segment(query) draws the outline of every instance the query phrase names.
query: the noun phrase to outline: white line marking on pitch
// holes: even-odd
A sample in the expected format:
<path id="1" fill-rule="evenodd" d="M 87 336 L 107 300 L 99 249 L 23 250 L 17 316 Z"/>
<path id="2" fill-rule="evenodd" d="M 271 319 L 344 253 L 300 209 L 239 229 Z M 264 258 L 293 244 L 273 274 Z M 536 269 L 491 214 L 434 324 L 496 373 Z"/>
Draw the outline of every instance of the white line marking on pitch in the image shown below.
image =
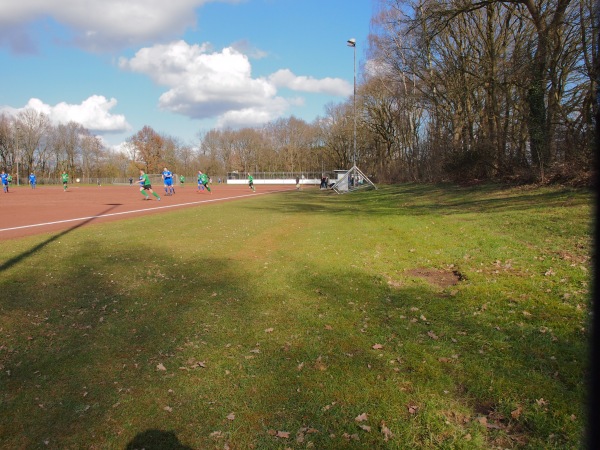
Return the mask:
<path id="1" fill-rule="evenodd" d="M 142 212 L 152 211 L 182 206 L 185 206 L 211 202 L 241 198 L 280 192 L 285 192 L 285 190 L 279 191 L 270 191 L 272 192 L 246 194 L 237 196 L 214 199 L 208 199 L 200 201 L 170 205 L 159 206 L 155 207 L 129 211 L 90 216 L 78 218 L 49 222 L 27 225 L 0 229 L 0 232 L 38 227 L 58 224 L 96 219 L 135 213 Z"/>

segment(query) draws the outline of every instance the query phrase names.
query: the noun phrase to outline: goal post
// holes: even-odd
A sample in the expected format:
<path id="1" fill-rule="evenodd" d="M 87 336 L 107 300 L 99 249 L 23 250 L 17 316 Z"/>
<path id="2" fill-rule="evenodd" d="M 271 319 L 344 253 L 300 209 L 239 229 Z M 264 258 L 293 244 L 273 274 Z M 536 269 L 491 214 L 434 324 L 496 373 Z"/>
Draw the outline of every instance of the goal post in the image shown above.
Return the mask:
<path id="1" fill-rule="evenodd" d="M 336 183 L 331 187 L 339 194 L 341 194 L 364 189 L 377 189 L 374 183 L 355 165 L 338 179 Z"/>

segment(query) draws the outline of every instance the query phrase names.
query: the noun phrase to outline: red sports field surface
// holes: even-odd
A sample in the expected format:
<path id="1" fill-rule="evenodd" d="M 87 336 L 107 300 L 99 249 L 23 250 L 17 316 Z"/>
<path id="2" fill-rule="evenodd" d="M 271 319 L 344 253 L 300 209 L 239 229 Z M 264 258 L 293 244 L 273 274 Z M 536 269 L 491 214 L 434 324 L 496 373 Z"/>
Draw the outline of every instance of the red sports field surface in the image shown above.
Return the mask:
<path id="1" fill-rule="evenodd" d="M 195 184 L 176 188 L 176 194 L 172 196 L 165 196 L 161 185 L 155 191 L 162 197 L 160 202 L 150 195 L 151 201 L 144 201 L 138 184 L 132 186 L 70 186 L 67 191 L 63 192 L 62 186 L 39 186 L 34 190 L 27 186 L 11 187 L 9 193 L 0 192 L 0 241 L 36 234 L 68 229 L 73 227 L 131 218 L 146 214 L 168 212 L 178 208 L 195 207 L 218 202 L 251 197 L 294 189 L 293 185 L 286 186 L 278 185 L 256 185 L 256 193 L 252 192 L 247 185 L 212 185 L 212 195 L 205 191 L 197 191 Z"/>

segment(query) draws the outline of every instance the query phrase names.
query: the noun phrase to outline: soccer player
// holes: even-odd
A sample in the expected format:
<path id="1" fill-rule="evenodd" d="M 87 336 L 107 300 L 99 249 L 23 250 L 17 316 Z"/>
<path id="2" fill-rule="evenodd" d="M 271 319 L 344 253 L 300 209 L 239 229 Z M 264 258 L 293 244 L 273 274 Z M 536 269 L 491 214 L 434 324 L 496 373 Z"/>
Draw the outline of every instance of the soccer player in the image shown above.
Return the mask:
<path id="1" fill-rule="evenodd" d="M 205 187 L 208 192 L 212 194 L 210 187 L 208 186 L 209 180 L 208 176 L 201 171 L 199 171 L 198 174 L 198 185 L 199 191 L 202 186 L 202 191 Z"/>
<path id="2" fill-rule="evenodd" d="M 4 193 L 8 193 L 9 191 L 8 176 L 3 169 L 0 174 L 0 177 Z"/>
<path id="3" fill-rule="evenodd" d="M 37 182 L 36 175 L 32 172 L 29 176 L 29 184 L 30 184 L 32 189 L 35 189 L 36 187 Z"/>
<path id="4" fill-rule="evenodd" d="M 185 180 L 185 176 L 181 175 L 180 177 L 180 181 L 181 187 L 183 187 Z"/>
<path id="5" fill-rule="evenodd" d="M 63 171 L 61 177 L 63 185 L 63 191 L 66 192 L 67 190 L 69 178 L 69 176 L 66 171 Z"/>
<path id="6" fill-rule="evenodd" d="M 173 195 L 175 192 L 173 184 L 173 174 L 165 167 L 163 171 L 162 176 L 164 183 L 165 195 Z"/>
<path id="7" fill-rule="evenodd" d="M 248 180 L 249 186 L 254 192 L 255 190 L 253 182 L 253 178 L 251 174 L 248 174 Z"/>
<path id="8" fill-rule="evenodd" d="M 139 179 L 140 187 L 140 191 L 144 197 L 144 200 L 151 200 L 146 192 L 148 191 L 159 201 L 161 200 L 160 196 L 152 190 L 151 183 L 148 176 L 143 169 L 140 169 L 140 175 Z"/>

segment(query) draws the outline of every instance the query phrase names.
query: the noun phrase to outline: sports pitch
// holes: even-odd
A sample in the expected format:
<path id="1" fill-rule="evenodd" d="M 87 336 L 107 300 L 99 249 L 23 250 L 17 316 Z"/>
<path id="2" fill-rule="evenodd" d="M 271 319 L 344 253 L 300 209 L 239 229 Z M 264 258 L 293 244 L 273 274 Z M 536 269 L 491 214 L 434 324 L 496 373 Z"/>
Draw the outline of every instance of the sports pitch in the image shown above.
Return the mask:
<path id="1" fill-rule="evenodd" d="M 66 193 L 61 186 L 38 186 L 35 190 L 25 186 L 11 187 L 8 194 L 0 192 L 0 206 L 2 210 L 2 223 L 0 227 L 0 241 L 48 232 L 58 231 L 96 223 L 125 219 L 152 213 L 163 213 L 176 209 L 239 199 L 291 190 L 294 186 L 272 185 L 258 186 L 256 192 L 252 192 L 246 185 L 229 186 L 224 184 L 220 185 L 212 185 L 212 194 L 205 191 L 199 191 L 194 184 L 183 187 L 176 187 L 176 195 L 166 196 L 162 186 L 153 186 L 154 190 L 162 197 L 160 202 L 151 196 L 152 201 L 144 201 L 138 186 L 135 182 L 132 186 L 88 186 L 70 185 Z"/>

